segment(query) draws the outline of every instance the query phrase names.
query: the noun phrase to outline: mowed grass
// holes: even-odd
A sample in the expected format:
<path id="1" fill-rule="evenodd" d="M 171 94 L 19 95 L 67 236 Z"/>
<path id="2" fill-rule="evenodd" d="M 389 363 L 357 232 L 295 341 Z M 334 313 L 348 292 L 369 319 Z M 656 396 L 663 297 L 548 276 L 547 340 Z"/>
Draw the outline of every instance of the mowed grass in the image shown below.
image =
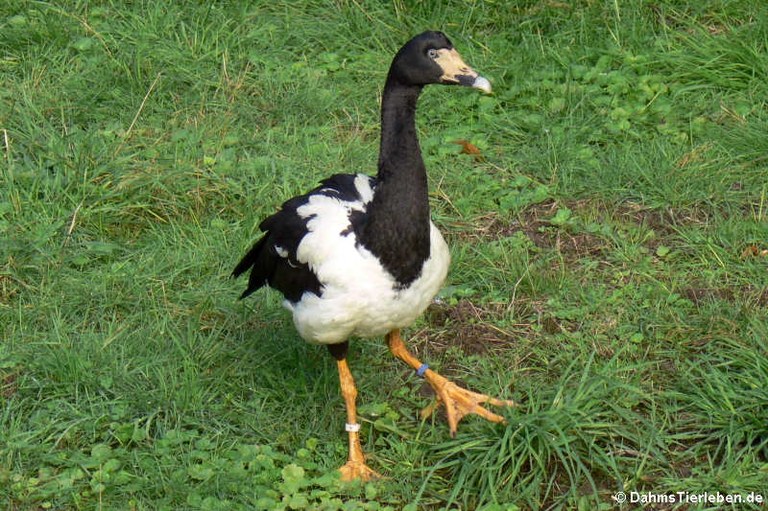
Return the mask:
<path id="1" fill-rule="evenodd" d="M 4 509 L 486 509 L 615 509 L 614 493 L 768 495 L 768 15 L 761 2 L 392 2 L 255 2 L 248 5 L 81 2 L 46 3 L 10 0 L 0 8 L 0 505 Z M 359 386 L 364 445 L 371 465 L 389 478 L 360 486 L 343 487 L 332 476 L 347 454 L 335 365 L 324 349 L 303 344 L 274 291 L 237 301 L 244 284 L 227 278 L 238 258 L 258 236 L 257 223 L 287 199 L 334 172 L 376 172 L 379 94 L 392 54 L 408 37 L 432 27 L 447 32 L 469 64 L 491 79 L 495 95 L 442 86 L 427 89 L 420 103 L 419 128 L 432 191 L 433 217 L 450 243 L 453 261 L 447 287 L 425 317 L 405 333 L 412 348 L 434 368 L 472 388 L 516 400 L 503 427 L 467 417 L 454 440 L 440 416 L 421 422 L 416 411 L 430 401 L 421 381 L 389 355 L 382 340 L 354 340 L 349 360 Z M 723 509 L 729 504 L 676 501 L 653 509 Z M 762 508 L 746 501 L 732 509 Z"/>

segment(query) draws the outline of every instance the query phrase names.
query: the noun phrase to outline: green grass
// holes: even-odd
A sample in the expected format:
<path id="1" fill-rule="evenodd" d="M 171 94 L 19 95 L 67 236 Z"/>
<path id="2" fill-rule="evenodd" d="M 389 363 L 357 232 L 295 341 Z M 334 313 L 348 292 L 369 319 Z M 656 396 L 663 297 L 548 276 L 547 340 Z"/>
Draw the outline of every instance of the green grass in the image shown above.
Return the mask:
<path id="1" fill-rule="evenodd" d="M 617 491 L 666 494 L 684 491 L 768 496 L 768 223 L 768 12 L 760 2 L 470 2 L 256 2 L 251 5 L 78 2 L 47 3 L 10 0 L 0 8 L 0 507 L 4 509 L 486 509 L 619 509 L 611 497 Z M 379 96 L 392 52 L 412 35 L 430 27 L 445 30 L 468 62 L 493 81 L 493 97 L 448 87 L 431 87 L 420 102 L 419 127 L 433 194 L 433 216 L 449 241 L 454 263 L 440 302 L 406 333 L 414 350 L 432 366 L 473 388 L 520 401 L 503 427 L 468 418 L 452 440 L 441 417 L 420 422 L 415 411 L 428 402 L 418 379 L 390 356 L 381 340 L 354 342 L 349 361 L 359 386 L 364 445 L 373 467 L 389 478 L 357 487 L 343 487 L 331 475 L 347 455 L 335 366 L 325 350 L 302 343 L 274 291 L 237 302 L 243 283 L 227 279 L 239 256 L 258 235 L 257 223 L 286 199 L 334 172 L 375 171 Z M 454 140 L 467 140 L 482 150 L 482 160 L 463 154 Z M 663 509 L 721 509 L 723 505 L 677 503 Z"/>

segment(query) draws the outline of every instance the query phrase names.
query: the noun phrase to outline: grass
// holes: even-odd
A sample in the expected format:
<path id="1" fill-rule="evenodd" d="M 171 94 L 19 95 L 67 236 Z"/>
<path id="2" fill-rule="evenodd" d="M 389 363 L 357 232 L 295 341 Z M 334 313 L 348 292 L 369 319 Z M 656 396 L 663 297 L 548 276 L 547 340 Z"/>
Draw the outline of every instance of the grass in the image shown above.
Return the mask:
<path id="1" fill-rule="evenodd" d="M 615 509 L 615 492 L 758 494 L 768 500 L 768 256 L 768 141 L 768 24 L 760 2 L 469 2 L 267 2 L 178 6 L 140 3 L 10 1 L 0 7 L 0 498 L 3 509 Z M 282 202 L 335 171 L 373 171 L 377 157 L 379 92 L 393 51 L 410 36 L 429 27 L 445 30 L 471 65 L 493 80 L 493 97 L 453 88 L 429 88 L 420 103 L 419 130 L 432 188 L 433 217 L 449 241 L 454 259 L 448 284 L 431 311 L 407 332 L 410 345 L 435 368 L 473 388 L 519 400 L 503 428 L 467 418 L 453 440 L 440 417 L 419 422 L 415 411 L 429 401 L 416 378 L 389 356 L 382 341 L 354 342 L 350 362 L 360 388 L 364 441 L 372 466 L 390 478 L 349 488 L 329 476 L 347 455 L 336 372 L 325 350 L 302 344 L 272 291 L 238 303 L 241 285 L 226 278 L 239 255 L 258 235 L 257 222 Z M 725 504 L 674 502 L 647 506 L 653 509 L 721 509 Z M 466 140 L 478 149 L 463 155 L 455 140 Z"/>

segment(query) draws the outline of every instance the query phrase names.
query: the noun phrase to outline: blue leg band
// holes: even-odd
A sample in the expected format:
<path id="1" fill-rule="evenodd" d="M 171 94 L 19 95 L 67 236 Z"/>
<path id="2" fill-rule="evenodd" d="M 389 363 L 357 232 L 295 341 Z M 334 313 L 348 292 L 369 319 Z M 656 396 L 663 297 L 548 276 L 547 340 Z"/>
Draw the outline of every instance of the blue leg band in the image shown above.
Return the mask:
<path id="1" fill-rule="evenodd" d="M 429 367 L 427 364 L 424 363 L 417 369 L 416 374 L 420 377 L 424 377 L 425 372 L 426 372 Z"/>

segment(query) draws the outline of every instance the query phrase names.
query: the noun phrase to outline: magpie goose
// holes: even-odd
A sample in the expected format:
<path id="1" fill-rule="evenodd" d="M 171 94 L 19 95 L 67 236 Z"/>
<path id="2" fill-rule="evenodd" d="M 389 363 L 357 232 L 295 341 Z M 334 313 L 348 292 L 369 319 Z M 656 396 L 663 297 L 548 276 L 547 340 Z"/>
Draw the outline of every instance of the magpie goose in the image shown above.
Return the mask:
<path id="1" fill-rule="evenodd" d="M 391 353 L 415 369 L 433 387 L 438 400 L 422 412 L 426 416 L 442 403 L 445 407 L 451 435 L 455 435 L 459 420 L 472 412 L 494 422 L 504 422 L 502 417 L 480 406 L 484 403 L 505 407 L 514 403 L 465 390 L 428 368 L 405 348 L 399 330 L 411 324 L 429 305 L 445 280 L 450 260 L 448 246 L 430 218 L 427 177 L 416 134 L 415 117 L 417 100 L 425 84 L 464 85 L 490 93 L 490 82 L 467 66 L 444 33 L 429 31 L 412 38 L 396 53 L 387 76 L 381 104 L 381 141 L 376 178 L 361 174 L 339 174 L 329 177 L 309 193 L 292 198 L 259 225 L 264 234 L 237 265 L 232 274 L 236 277 L 250 270 L 248 286 L 241 297 L 246 297 L 266 284 L 282 292 L 300 336 L 307 342 L 326 345 L 337 362 L 342 396 L 346 404 L 349 458 L 341 470 L 341 479 L 369 479 L 379 475 L 367 466 L 360 443 L 356 411 L 356 388 L 346 360 L 349 338 L 385 336 Z"/>

